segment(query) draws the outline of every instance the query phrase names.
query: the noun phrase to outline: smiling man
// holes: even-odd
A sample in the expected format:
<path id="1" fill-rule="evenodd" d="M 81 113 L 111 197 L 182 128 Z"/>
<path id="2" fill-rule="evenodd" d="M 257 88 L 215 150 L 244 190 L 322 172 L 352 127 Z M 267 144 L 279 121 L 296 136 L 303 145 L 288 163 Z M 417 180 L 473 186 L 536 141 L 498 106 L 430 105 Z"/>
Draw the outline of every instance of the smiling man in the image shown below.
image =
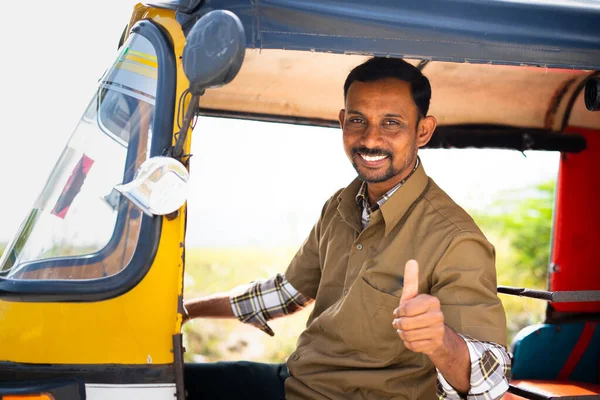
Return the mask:
<path id="1" fill-rule="evenodd" d="M 510 360 L 506 351 L 506 322 L 503 307 L 497 296 L 494 250 L 468 214 L 457 205 L 427 176 L 418 156 L 418 149 L 429 141 L 436 127 L 435 117 L 427 115 L 431 94 L 430 83 L 418 69 L 400 59 L 374 58 L 352 70 L 344 85 L 345 108 L 339 114 L 345 152 L 359 175 L 357 179 L 331 197 L 325 204 L 320 218 L 284 274 L 224 293 L 185 302 L 189 317 L 236 317 L 273 335 L 267 320 L 290 314 L 314 302 L 314 308 L 292 354 L 285 364 L 221 363 L 190 366 L 186 372 L 186 385 L 192 398 L 387 399 L 439 399 L 497 399 L 507 390 Z"/>

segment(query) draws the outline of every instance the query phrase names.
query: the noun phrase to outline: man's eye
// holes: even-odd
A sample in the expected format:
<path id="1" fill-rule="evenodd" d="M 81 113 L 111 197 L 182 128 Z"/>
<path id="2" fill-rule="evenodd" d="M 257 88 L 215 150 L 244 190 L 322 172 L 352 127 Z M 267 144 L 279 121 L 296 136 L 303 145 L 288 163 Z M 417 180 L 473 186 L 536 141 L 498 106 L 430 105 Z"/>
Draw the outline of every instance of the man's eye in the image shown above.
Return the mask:
<path id="1" fill-rule="evenodd" d="M 402 124 L 398 121 L 392 120 L 386 120 L 388 121 L 384 121 L 384 125 L 400 125 Z"/>
<path id="2" fill-rule="evenodd" d="M 363 123 L 363 120 L 360 118 L 351 118 L 349 121 L 353 123 Z"/>

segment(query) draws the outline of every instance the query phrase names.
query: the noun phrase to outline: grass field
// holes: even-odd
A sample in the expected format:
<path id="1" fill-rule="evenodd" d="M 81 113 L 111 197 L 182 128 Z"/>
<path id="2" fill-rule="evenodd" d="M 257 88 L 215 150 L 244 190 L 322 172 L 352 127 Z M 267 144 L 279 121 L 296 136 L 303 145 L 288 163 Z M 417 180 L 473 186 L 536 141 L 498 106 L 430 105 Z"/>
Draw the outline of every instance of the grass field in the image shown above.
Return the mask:
<path id="1" fill-rule="evenodd" d="M 201 361 L 233 360 L 242 359 L 246 360 L 280 362 L 285 360 L 295 347 L 296 339 L 305 326 L 311 307 L 288 317 L 269 322 L 276 334 L 273 338 L 258 329 L 233 320 L 198 319 L 184 325 L 184 332 L 186 337 L 187 359 Z M 266 278 L 283 271 L 295 253 L 295 249 L 267 249 L 254 248 L 250 249 L 187 249 L 186 254 L 185 299 L 225 291 L 254 280 Z"/>

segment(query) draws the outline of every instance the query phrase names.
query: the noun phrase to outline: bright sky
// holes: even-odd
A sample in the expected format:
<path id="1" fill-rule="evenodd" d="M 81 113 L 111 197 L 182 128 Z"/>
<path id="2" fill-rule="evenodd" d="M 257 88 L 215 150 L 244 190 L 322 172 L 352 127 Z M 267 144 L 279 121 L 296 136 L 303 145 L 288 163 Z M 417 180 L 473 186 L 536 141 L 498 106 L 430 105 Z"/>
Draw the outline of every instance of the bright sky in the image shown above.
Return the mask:
<path id="1" fill-rule="evenodd" d="M 55 162 L 94 92 L 97 80 L 114 59 L 119 38 L 135 2 L 127 0 L 106 0 L 100 3 L 70 0 L 38 1 L 23 4 L 8 1 L 3 9 L 7 17 L 0 26 L 4 58 L 0 68 L 4 78 L 0 98 L 3 112 L 0 121 L 0 144 L 4 150 L 0 162 L 0 179 L 2 186 L 0 243 L 10 239 L 42 188 Z M 353 171 L 342 150 L 339 130 L 225 120 L 199 121 L 194 137 L 188 245 L 244 245 L 261 243 L 282 244 L 297 243 L 308 233 L 324 202 L 334 191 L 348 183 L 353 178 Z M 529 186 L 550 179 L 557 174 L 558 154 L 529 152 L 526 158 L 519 152 L 468 150 L 429 150 L 421 153 L 426 170 L 457 202 L 467 208 L 484 208 L 498 191 Z"/>

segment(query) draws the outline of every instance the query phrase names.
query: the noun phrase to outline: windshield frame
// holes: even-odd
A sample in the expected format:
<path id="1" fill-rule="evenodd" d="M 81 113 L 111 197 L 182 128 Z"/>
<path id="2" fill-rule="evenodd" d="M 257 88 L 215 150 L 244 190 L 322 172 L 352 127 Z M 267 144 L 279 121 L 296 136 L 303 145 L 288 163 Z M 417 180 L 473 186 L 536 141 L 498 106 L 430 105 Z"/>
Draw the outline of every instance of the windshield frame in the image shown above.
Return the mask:
<path id="1" fill-rule="evenodd" d="M 143 213 L 138 241 L 129 264 L 118 273 L 103 278 L 84 280 L 58 280 L 8 279 L 0 277 L 0 298 L 16 301 L 39 302 L 79 302 L 104 300 L 118 296 L 130 290 L 138 284 L 150 269 L 157 251 L 162 227 L 162 217 L 149 217 Z M 149 20 L 144 20 L 137 23 L 130 31 L 148 39 L 156 50 L 158 65 L 158 74 L 155 110 L 163 110 L 154 114 L 152 138 L 148 157 L 163 155 L 171 147 L 174 117 L 176 81 L 176 73 L 177 69 L 173 45 L 167 32 L 157 24 Z M 81 256 L 53 258 L 32 262 L 45 268 L 73 263 L 78 264 L 82 259 L 97 258 L 104 258 L 106 253 L 114 246 L 115 233 L 119 232 L 119 226 L 124 223 L 124 218 L 119 214 L 113 235 L 106 247 L 93 254 Z M 127 157 L 129 163 L 130 153 Z"/>

